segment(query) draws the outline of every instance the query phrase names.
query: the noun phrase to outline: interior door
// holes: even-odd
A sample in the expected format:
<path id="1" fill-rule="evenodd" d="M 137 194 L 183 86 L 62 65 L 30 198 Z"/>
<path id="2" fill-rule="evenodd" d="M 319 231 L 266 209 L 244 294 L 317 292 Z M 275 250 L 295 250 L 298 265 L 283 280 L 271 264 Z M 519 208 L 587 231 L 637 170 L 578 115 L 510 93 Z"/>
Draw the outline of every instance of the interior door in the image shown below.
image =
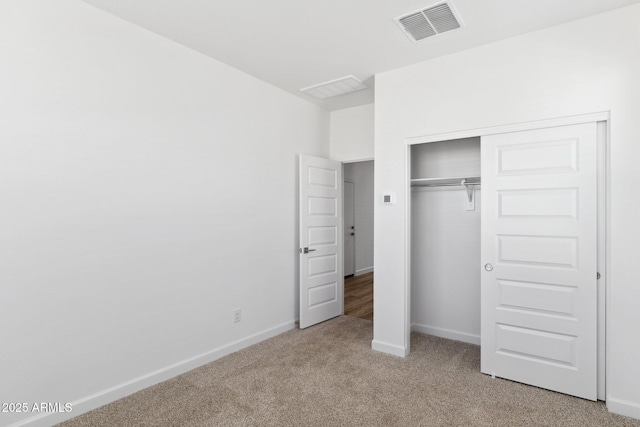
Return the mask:
<path id="1" fill-rule="evenodd" d="M 344 183 L 344 276 L 350 276 L 355 274 L 355 202 L 354 183 L 346 181 Z"/>
<path id="2" fill-rule="evenodd" d="M 300 238 L 299 261 L 300 269 L 300 328 L 304 328 L 343 314 L 343 291 L 344 283 L 342 261 L 342 164 L 338 162 L 316 157 L 301 155 L 299 176 L 300 202 L 299 210 Z"/>
<path id="3" fill-rule="evenodd" d="M 588 399 L 595 400 L 597 395 L 597 147 L 596 123 L 591 123 L 529 131 L 508 133 L 483 137 L 481 142 L 482 194 L 482 276 L 481 372 Z"/>

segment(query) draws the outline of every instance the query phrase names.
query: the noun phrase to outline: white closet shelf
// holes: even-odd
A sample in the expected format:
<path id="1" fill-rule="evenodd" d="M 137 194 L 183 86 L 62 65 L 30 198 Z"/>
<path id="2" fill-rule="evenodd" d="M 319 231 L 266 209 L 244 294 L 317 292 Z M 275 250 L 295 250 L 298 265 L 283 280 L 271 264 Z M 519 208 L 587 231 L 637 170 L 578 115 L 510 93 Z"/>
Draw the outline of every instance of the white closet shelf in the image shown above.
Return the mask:
<path id="1" fill-rule="evenodd" d="M 440 177 L 438 178 L 423 178 L 411 179 L 411 186 L 435 187 L 438 186 L 457 186 L 480 185 L 481 181 L 480 177 Z"/>

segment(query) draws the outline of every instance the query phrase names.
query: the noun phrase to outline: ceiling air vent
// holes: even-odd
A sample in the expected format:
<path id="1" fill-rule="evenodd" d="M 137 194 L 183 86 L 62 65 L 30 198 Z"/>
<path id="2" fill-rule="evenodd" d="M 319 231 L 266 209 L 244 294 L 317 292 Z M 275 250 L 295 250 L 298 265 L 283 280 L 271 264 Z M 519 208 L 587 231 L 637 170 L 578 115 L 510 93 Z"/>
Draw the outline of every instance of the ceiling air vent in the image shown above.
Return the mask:
<path id="1" fill-rule="evenodd" d="M 347 76 L 327 82 L 300 89 L 300 91 L 319 99 L 323 99 L 348 93 L 368 88 L 368 86 L 354 76 Z"/>
<path id="2" fill-rule="evenodd" d="M 435 35 L 458 28 L 462 26 L 461 22 L 453 6 L 450 2 L 443 2 L 395 19 L 396 23 L 407 35 L 412 41 L 416 42 Z"/>

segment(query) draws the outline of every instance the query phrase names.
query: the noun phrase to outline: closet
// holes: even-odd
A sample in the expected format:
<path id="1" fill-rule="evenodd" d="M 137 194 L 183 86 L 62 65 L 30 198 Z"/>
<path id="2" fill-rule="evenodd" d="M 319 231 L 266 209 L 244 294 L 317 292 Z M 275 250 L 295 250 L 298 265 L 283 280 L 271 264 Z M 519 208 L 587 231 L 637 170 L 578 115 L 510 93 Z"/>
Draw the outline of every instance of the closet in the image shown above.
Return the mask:
<path id="1" fill-rule="evenodd" d="M 480 137 L 418 143 L 410 146 L 411 172 L 411 321 L 413 330 L 442 337 L 481 345 L 481 371 L 492 376 L 509 379 L 593 400 L 604 397 L 604 337 L 603 292 L 598 283 L 603 266 L 604 228 L 603 188 L 605 123 L 580 122 L 572 124 L 484 134 Z"/>
<path id="2" fill-rule="evenodd" d="M 411 147 L 411 239 L 412 249 L 411 272 L 411 317 L 414 330 L 432 335 L 476 344 L 480 344 L 480 223 L 481 194 L 480 177 L 480 137 L 415 145 Z"/>

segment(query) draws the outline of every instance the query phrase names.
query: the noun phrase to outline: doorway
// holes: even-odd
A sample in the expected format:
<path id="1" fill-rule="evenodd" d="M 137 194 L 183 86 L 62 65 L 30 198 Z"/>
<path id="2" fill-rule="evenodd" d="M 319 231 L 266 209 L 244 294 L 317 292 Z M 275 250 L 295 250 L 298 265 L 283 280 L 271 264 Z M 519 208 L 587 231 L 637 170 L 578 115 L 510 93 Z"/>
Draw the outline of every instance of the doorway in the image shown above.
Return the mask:
<path id="1" fill-rule="evenodd" d="M 345 315 L 371 320 L 373 319 L 373 275 L 374 203 L 374 160 L 343 163 L 343 190 L 344 256 L 344 288 L 344 311 Z"/>

